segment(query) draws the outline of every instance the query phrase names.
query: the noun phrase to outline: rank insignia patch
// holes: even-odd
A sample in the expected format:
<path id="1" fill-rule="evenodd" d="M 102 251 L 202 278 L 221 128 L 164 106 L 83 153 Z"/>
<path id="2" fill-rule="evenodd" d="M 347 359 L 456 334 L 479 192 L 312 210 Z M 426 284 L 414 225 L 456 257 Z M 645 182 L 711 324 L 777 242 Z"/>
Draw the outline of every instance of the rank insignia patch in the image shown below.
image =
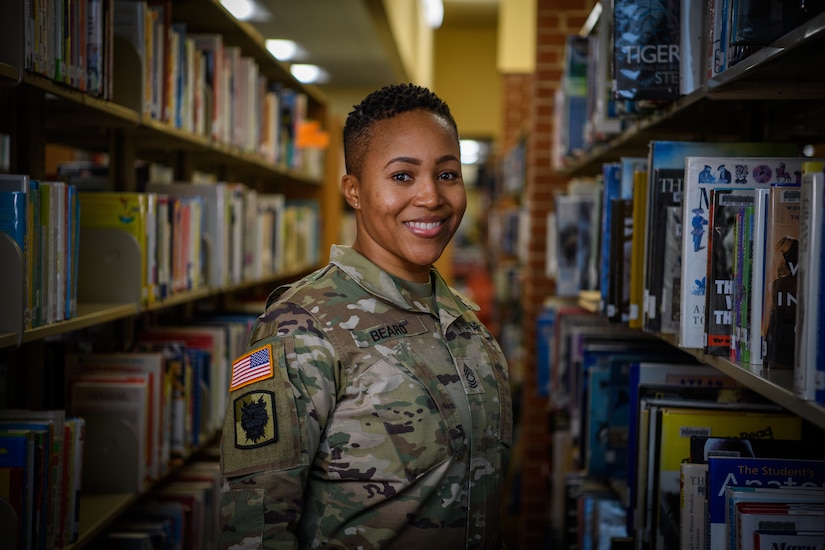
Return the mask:
<path id="1" fill-rule="evenodd" d="M 268 344 L 251 351 L 240 357 L 233 362 L 232 367 L 231 381 L 229 390 L 233 391 L 258 381 L 273 377 L 272 350 L 271 345 Z"/>
<path id="2" fill-rule="evenodd" d="M 235 447 L 241 449 L 248 449 L 260 447 L 277 441 L 278 437 L 274 393 L 269 391 L 262 390 L 249 392 L 235 399 L 233 404 L 235 431 Z"/>

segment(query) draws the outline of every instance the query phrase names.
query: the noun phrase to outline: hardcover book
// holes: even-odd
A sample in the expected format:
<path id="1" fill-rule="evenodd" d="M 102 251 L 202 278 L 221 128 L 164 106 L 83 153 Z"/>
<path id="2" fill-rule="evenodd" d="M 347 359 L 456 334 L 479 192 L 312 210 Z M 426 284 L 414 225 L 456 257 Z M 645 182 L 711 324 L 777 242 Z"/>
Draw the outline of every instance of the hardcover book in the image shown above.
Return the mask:
<path id="1" fill-rule="evenodd" d="M 671 100 L 680 96 L 680 0 L 616 0 L 613 5 L 613 31 L 614 43 L 613 56 L 614 93 L 618 100 Z"/>
<path id="2" fill-rule="evenodd" d="M 797 158 L 757 157 L 688 156 L 685 160 L 685 181 L 683 211 L 682 270 L 681 315 L 682 322 L 679 333 L 679 345 L 686 348 L 703 348 L 707 267 L 708 217 L 711 189 L 748 189 L 770 187 L 772 182 L 782 181 L 801 168 L 802 160 Z"/>

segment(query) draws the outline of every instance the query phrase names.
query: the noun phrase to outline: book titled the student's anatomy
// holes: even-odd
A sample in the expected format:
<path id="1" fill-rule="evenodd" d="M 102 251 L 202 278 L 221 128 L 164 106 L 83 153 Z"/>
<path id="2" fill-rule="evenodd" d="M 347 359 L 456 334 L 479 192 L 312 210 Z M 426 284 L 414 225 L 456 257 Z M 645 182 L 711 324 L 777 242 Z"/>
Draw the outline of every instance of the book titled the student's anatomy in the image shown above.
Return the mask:
<path id="1" fill-rule="evenodd" d="M 727 487 L 761 487 L 784 488 L 792 490 L 797 488 L 819 490 L 825 487 L 825 460 L 783 459 L 710 456 L 708 460 L 707 492 L 710 548 L 725 548 L 728 535 L 728 526 L 726 522 L 726 512 L 727 508 L 726 493 Z"/>
<path id="2" fill-rule="evenodd" d="M 703 348 L 704 342 L 706 278 L 708 255 L 708 233 L 710 194 L 711 189 L 746 189 L 769 188 L 772 183 L 790 181 L 800 173 L 804 159 L 789 157 L 689 157 L 685 159 L 682 245 L 681 323 L 679 335 L 679 345 L 686 348 Z"/>

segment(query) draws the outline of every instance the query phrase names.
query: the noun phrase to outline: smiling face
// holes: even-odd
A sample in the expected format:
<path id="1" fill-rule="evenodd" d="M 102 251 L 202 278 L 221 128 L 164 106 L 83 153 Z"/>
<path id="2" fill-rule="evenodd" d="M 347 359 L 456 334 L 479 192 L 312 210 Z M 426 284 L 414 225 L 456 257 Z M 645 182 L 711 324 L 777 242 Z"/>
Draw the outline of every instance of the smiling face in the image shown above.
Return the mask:
<path id="1" fill-rule="evenodd" d="M 391 274 L 411 281 L 424 282 L 428 280 L 430 267 L 440 256 L 459 226 L 466 207 L 466 194 L 461 172 L 460 151 L 457 135 L 446 121 L 434 113 L 415 109 L 375 123 L 369 135 L 359 176 L 348 174 L 342 178 L 342 189 L 347 200 L 356 212 L 356 237 L 353 248 Z"/>

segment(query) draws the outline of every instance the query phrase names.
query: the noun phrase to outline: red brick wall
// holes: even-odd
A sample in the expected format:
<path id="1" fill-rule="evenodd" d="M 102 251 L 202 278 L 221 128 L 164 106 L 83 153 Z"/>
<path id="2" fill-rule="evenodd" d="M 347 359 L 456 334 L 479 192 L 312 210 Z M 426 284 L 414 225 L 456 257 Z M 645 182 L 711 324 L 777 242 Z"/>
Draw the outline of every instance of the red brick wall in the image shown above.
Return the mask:
<path id="1" fill-rule="evenodd" d="M 550 548 L 549 510 L 550 496 L 549 478 L 551 471 L 551 442 L 546 400 L 537 396 L 535 354 L 535 320 L 544 299 L 554 293 L 554 283 L 545 277 L 546 223 L 547 214 L 554 208 L 553 192 L 565 188 L 568 179 L 553 172 L 551 161 L 553 127 L 554 93 L 559 88 L 562 75 L 565 37 L 578 32 L 592 8 L 593 0 L 536 0 L 537 13 L 535 74 L 531 75 L 503 75 L 504 125 L 502 136 L 502 150 L 506 153 L 522 135 L 527 135 L 527 176 L 525 192 L 522 201 L 529 211 L 530 233 L 527 264 L 524 268 L 522 297 L 525 353 L 523 365 L 524 381 L 522 411 L 519 421 L 521 433 L 522 484 L 518 536 L 520 549 Z"/>

